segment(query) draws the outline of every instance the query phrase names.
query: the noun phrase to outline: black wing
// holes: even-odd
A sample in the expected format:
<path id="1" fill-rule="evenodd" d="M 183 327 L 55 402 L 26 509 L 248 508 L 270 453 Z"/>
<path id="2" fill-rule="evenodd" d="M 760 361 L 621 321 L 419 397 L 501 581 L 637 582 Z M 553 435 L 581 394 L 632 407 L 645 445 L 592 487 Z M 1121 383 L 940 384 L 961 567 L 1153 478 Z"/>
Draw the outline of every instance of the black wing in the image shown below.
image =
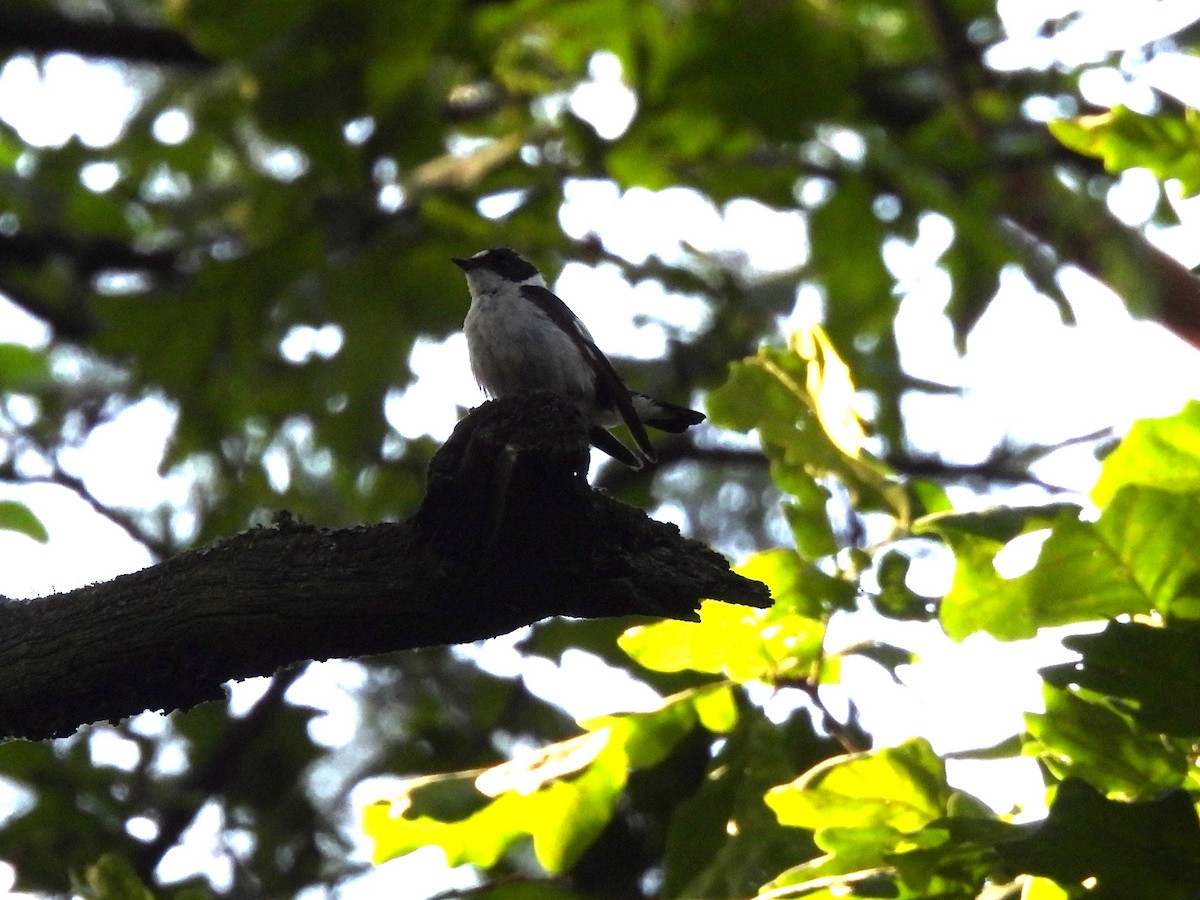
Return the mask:
<path id="1" fill-rule="evenodd" d="M 621 442 L 611 433 L 599 425 L 592 425 L 589 429 L 589 442 L 595 447 L 625 465 L 635 469 L 641 469 L 643 465 L 643 460 Z"/>
<path id="2" fill-rule="evenodd" d="M 604 353 L 597 347 L 583 324 L 558 296 L 546 288 L 534 285 L 524 285 L 521 289 L 523 296 L 535 303 L 553 322 L 570 335 L 585 356 L 593 363 L 597 376 L 597 390 L 598 398 L 612 403 L 647 460 L 653 462 L 656 457 L 642 421 L 635 411 L 629 390 Z"/>

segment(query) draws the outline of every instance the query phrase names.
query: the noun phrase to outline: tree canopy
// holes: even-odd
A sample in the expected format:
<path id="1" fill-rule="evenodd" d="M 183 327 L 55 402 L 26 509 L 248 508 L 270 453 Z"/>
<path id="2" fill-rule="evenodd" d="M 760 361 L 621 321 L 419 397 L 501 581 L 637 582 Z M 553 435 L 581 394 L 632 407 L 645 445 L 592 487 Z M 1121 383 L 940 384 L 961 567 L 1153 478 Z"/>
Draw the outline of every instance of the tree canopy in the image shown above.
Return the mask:
<path id="1" fill-rule="evenodd" d="M 0 852 L 22 890 L 98 898 L 335 895 L 369 889 L 371 867 L 434 846 L 482 897 L 1191 898 L 1200 879 L 1196 786 L 1200 454 L 1200 402 L 1113 433 L 1072 436 L 1103 459 L 1090 494 L 1055 489 L 1036 468 L 1062 448 L 1003 438 L 972 462 L 930 445 L 912 410 L 961 391 L 914 368 L 903 321 L 908 285 L 893 255 L 935 224 L 948 236 L 935 261 L 945 283 L 937 330 L 921 340 L 959 352 L 1014 278 L 1032 286 L 1068 324 L 1088 301 L 1064 290 L 1063 271 L 1080 269 L 1112 289 L 1130 313 L 1200 345 L 1200 282 L 1146 235 L 1178 221 L 1174 200 L 1200 193 L 1198 114 L 1165 89 L 1102 107 L 1087 79 L 1196 53 L 1200 32 L 1176 22 L 1066 61 L 1052 47 L 1088 18 L 1078 11 L 1036 21 L 1041 60 L 1005 63 L 1010 23 L 990 0 L 620 0 L 517 0 L 513 2 L 20 0 L 0 11 L 2 71 L 42 71 L 61 53 L 117 68 L 136 100 L 114 140 L 40 143 L 10 118 L 0 120 L 0 301 L 46 327 L 45 342 L 0 341 L 0 529 L 51 539 L 22 487 L 49 482 L 78 495 L 147 548 L 161 566 L 84 592 L 0 604 L 0 723 L 6 735 L 76 735 L 0 744 L 0 775 L 12 800 L 0 823 Z M 419 355 L 461 328 L 467 291 L 450 259 L 490 246 L 514 246 L 549 275 L 579 269 L 634 293 L 633 325 L 662 338 L 652 359 L 606 345 L 631 385 L 677 403 L 703 403 L 711 424 L 659 442 L 659 466 L 641 474 L 600 466 L 589 490 L 570 413 L 495 404 L 466 418 L 444 449 L 402 401 Z M 1042 669 L 1045 702 L 1007 742 L 953 753 L 953 758 L 1037 760 L 1050 813 L 1034 822 L 984 804 L 946 776 L 949 753 L 921 736 L 878 747 L 854 707 L 826 704 L 848 660 L 869 660 L 896 678 L 921 662 L 886 637 L 845 646 L 827 640 L 830 622 L 856 613 L 1013 642 L 1054 626 L 1090 625 L 1065 641 L 1080 659 Z M 175 415 L 162 469 L 187 482 L 187 495 L 148 509 L 100 498 L 71 462 L 98 431 L 149 399 Z M 658 700 L 634 709 L 614 698 L 602 715 L 575 715 L 456 645 L 536 620 L 515 644 L 526 663 L 583 651 Z M 649 251 L 605 226 L 598 196 L 732 215 L 752 207 L 771 225 L 752 240 L 785 247 L 779 262 L 761 264 L 754 247 L 700 246 L 680 217 Z M 521 441 L 530 462 L 499 472 L 494 429 L 530 423 L 562 443 Z M 1149 170 L 1153 211 L 1131 225 L 1107 201 L 1127 178 Z M 321 680 L 354 725 L 332 739 L 300 686 Z M 198 702 L 220 681 L 273 672 L 254 703 Z M 1001 574 L 1000 554 L 1037 539 L 1041 548 L 1021 574 Z M 84 640 L 39 642 L 64 614 Z M 946 570 L 948 589 L 928 596 L 917 568 Z M 402 555 L 415 548 L 431 581 L 411 580 Z M 495 541 L 497 516 L 535 538 Z M 676 520 L 690 541 L 623 504 Z M 332 656 L 357 660 L 335 667 L 280 665 Z M 433 523 L 435 496 L 452 496 L 451 513 Z M 140 702 L 172 708 L 122 720 Z M 737 576 L 701 543 L 735 558 Z M 461 610 L 483 603 L 487 628 Z"/>

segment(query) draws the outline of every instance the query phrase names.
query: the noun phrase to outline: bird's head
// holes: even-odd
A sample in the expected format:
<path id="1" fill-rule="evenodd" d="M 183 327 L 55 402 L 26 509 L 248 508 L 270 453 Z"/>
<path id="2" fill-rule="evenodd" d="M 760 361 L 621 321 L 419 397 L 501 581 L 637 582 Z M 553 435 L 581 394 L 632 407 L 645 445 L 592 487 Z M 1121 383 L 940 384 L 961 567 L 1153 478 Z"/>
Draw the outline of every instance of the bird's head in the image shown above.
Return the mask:
<path id="1" fill-rule="evenodd" d="M 534 265 L 509 248 L 491 248 L 479 252 L 468 258 L 452 258 L 452 262 L 465 272 L 470 287 L 474 295 L 492 294 L 510 285 L 516 287 L 527 285 L 546 286 L 545 280 Z"/>

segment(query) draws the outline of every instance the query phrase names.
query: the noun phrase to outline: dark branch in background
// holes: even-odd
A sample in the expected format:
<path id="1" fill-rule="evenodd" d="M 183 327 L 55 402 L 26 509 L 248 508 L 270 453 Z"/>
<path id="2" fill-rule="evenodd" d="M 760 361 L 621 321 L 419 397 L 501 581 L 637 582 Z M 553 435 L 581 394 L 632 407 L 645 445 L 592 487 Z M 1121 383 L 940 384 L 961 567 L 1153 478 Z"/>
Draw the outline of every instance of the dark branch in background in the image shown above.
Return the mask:
<path id="1" fill-rule="evenodd" d="M 58 338 L 85 343 L 96 334 L 97 326 L 95 320 L 84 307 L 74 304 L 68 306 L 49 303 L 21 287 L 16 287 L 0 278 L 0 295 L 8 299 L 14 304 L 52 328 Z"/>
<path id="2" fill-rule="evenodd" d="M 1144 304 L 1149 296 L 1155 306 L 1145 314 L 1190 344 L 1200 349 L 1200 279 L 1179 261 L 1150 243 L 1142 233 L 1117 221 L 1103 201 L 1091 200 L 1086 211 L 1076 210 L 1064 217 L 1061 203 L 1046 201 L 1061 190 L 1055 171 L 1028 159 L 1031 164 L 1006 173 L 1001 196 L 1002 211 L 1009 221 L 1054 250 L 1059 265 L 1072 264 L 1103 282 L 1111 265 L 1109 240 L 1123 242 L 1145 273 L 1146 290 L 1141 298 L 1127 298 Z M 988 72 L 965 33 L 965 23 L 958 20 L 945 0 L 918 0 L 916 7 L 938 57 L 939 67 L 946 78 L 949 101 L 968 133 L 980 139 L 986 135 L 969 95 L 977 87 L 968 81 L 966 72 Z M 1098 171 L 1097 160 L 1087 159 L 1051 141 L 1050 151 L 1088 171 Z M 997 159 L 991 163 L 1002 170 Z M 988 149 L 983 139 L 979 146 Z"/>
<path id="3" fill-rule="evenodd" d="M 139 250 L 120 240 L 102 237 L 84 237 L 56 231 L 35 231 L 0 236 L 0 266 L 37 266 L 56 259 L 67 259 L 80 274 L 89 276 L 106 271 L 134 271 L 165 277 L 177 274 L 178 255 L 172 250 L 147 251 Z"/>
<path id="4" fill-rule="evenodd" d="M 1099 442 L 1113 437 L 1112 428 L 1104 429 L 1073 437 L 1052 445 L 1038 445 L 1016 448 L 1003 444 L 993 450 L 983 462 L 971 464 L 953 464 L 933 455 L 894 453 L 887 455 L 883 461 L 902 475 L 943 482 L 982 481 L 995 484 L 1032 484 L 1054 493 L 1070 492 L 1076 489 L 1050 484 L 1029 472 L 1030 466 L 1053 453 L 1072 445 Z"/>
<path id="5" fill-rule="evenodd" d="M 215 64 L 179 33 L 166 28 L 82 20 L 30 8 L 16 9 L 0 9 L 0 51 L 25 52 L 41 55 L 62 52 L 151 64 L 170 64 L 209 69 Z"/>
<path id="6" fill-rule="evenodd" d="M 931 43 L 937 67 L 942 75 L 949 103 L 967 135 L 982 146 L 985 140 L 986 128 L 976 110 L 970 94 L 971 87 L 965 83 L 964 73 L 985 71 L 979 50 L 967 39 L 964 26 L 942 0 L 915 0 L 914 9 Z"/>
<path id="7" fill-rule="evenodd" d="M 178 843 L 183 833 L 209 798 L 235 779 L 253 750 L 254 745 L 272 725 L 284 702 L 285 693 L 305 671 L 302 665 L 277 673 L 264 694 L 244 716 L 233 720 L 206 758 L 196 762 L 179 784 L 172 805 L 160 805 L 158 811 L 159 834 L 139 854 L 142 874 L 150 877 L 164 855 Z"/>
<path id="8" fill-rule="evenodd" d="M 767 458 L 759 448 L 700 447 L 689 436 L 671 436 L 656 444 L 657 461 L 648 468 L 653 471 L 681 463 L 693 463 L 718 465 L 722 466 L 735 465 L 764 470 L 770 466 Z M 615 493 L 620 492 L 645 475 L 622 465 L 612 464 L 606 466 L 594 482 L 598 488 Z"/>
<path id="9" fill-rule="evenodd" d="M 1012 485 L 1031 484 L 1055 493 L 1070 492 L 1071 488 L 1047 483 L 1025 470 L 1014 466 L 1004 459 L 997 459 L 994 454 L 983 462 L 972 464 L 952 464 L 934 456 L 892 454 L 885 458 L 885 462 L 896 471 L 906 476 L 944 483 L 977 482 Z"/>
<path id="10" fill-rule="evenodd" d="M 1056 204 L 1046 202 L 1044 198 L 1059 189 L 1051 181 L 1053 174 L 1031 170 L 1009 176 L 1003 193 L 1005 212 L 1015 224 L 1055 249 L 1064 264 L 1072 264 L 1101 281 L 1105 281 L 1110 250 L 1106 239 L 1122 240 L 1139 254 L 1139 272 L 1145 272 L 1145 296 L 1136 299 L 1144 303 L 1148 296 L 1154 301 L 1154 308 L 1145 314 L 1193 346 L 1200 348 L 1200 279 L 1184 265 L 1146 240 L 1145 236 L 1115 219 L 1102 201 L 1091 201 L 1087 213 L 1086 227 L 1073 227 L 1056 216 Z"/>
<path id="11" fill-rule="evenodd" d="M 430 465 L 427 493 L 415 517 L 406 521 L 329 532 L 282 517 L 277 527 L 256 529 L 109 582 L 35 600 L 0 603 L 0 735 L 42 738 L 69 733 L 83 723 L 124 718 L 146 709 L 182 709 L 221 696 L 223 682 L 268 674 L 303 661 L 362 656 L 425 646 L 461 643 L 494 636 L 554 615 L 593 618 L 637 615 L 692 619 L 701 600 L 708 598 L 765 607 L 771 601 L 765 586 L 732 573 L 722 555 L 588 486 L 586 422 L 574 407 L 548 394 L 487 403 L 463 420 Z"/>
<path id="12" fill-rule="evenodd" d="M 101 501 L 89 490 L 82 479 L 57 469 L 51 475 L 27 477 L 20 480 L 22 484 L 40 483 L 61 486 L 71 491 L 93 509 L 97 513 L 124 531 L 130 538 L 146 547 L 156 559 L 161 560 L 170 556 L 173 552 L 169 541 L 152 536 L 138 521 L 136 517 L 124 511 L 112 508 Z"/>
<path id="13" fill-rule="evenodd" d="M 85 342 L 95 336 L 97 325 L 83 304 L 57 304 L 46 301 L 2 277 L 7 270 L 35 269 L 54 261 L 65 262 L 81 278 L 90 279 L 103 272 L 136 272 L 162 281 L 180 275 L 178 254 L 171 250 L 141 251 L 120 240 L 102 237 L 84 237 L 57 231 L 35 231 L 0 236 L 0 292 L 28 312 L 51 326 L 60 338 Z"/>

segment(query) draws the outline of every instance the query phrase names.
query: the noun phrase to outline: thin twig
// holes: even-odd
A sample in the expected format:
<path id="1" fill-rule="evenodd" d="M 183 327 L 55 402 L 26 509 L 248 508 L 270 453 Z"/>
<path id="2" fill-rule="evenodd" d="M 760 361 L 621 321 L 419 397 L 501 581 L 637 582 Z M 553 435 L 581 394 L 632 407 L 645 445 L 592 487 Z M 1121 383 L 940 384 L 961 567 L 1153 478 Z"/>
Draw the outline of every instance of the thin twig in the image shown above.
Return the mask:
<path id="1" fill-rule="evenodd" d="M 133 515 L 110 507 L 98 499 L 87 487 L 83 480 L 56 468 L 50 475 L 23 478 L 20 483 L 25 484 L 39 483 L 56 485 L 70 490 L 86 503 L 97 513 L 121 529 L 131 538 L 146 547 L 156 562 L 173 555 L 174 549 L 169 541 L 152 536 L 139 524 Z"/>

